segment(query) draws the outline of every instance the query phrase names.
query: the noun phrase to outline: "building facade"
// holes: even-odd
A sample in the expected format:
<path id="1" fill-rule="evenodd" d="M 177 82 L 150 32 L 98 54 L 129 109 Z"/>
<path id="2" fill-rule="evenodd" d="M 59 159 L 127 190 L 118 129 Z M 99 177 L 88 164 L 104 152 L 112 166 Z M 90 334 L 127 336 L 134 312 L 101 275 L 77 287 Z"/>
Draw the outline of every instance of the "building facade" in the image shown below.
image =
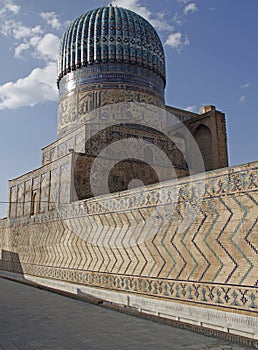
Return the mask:
<path id="1" fill-rule="evenodd" d="M 25 280 L 82 295 L 87 294 L 145 312 L 228 334 L 258 340 L 258 321 L 257 316 L 258 300 L 256 275 L 258 244 L 257 235 L 258 167 L 257 163 L 228 168 L 225 116 L 213 106 L 203 107 L 199 114 L 166 105 L 164 98 L 166 81 L 164 49 L 155 29 L 144 19 L 130 10 L 109 6 L 87 12 L 74 21 L 67 29 L 62 39 L 58 63 L 58 83 L 59 91 L 57 140 L 43 149 L 41 167 L 10 181 L 10 198 L 8 218 L 0 221 L 1 275 Z M 95 161 L 100 158 L 102 166 L 111 169 L 106 181 L 108 186 L 101 188 L 96 197 L 92 185 L 92 174 Z M 105 159 L 103 151 L 128 140 L 132 143 L 137 142 L 139 159 L 130 156 L 122 157 L 111 152 Z M 203 171 L 199 172 L 194 161 L 187 162 L 195 143 L 203 161 Z M 147 117 L 141 112 L 139 124 L 130 114 L 142 111 L 141 106 L 148 110 Z M 165 162 L 161 162 L 161 153 L 166 156 L 174 170 L 172 176 Z M 170 125 L 165 123 L 168 114 L 179 122 Z M 139 187 L 139 182 L 129 186 L 135 178 L 148 187 Z M 116 119 L 118 110 L 123 119 Z M 130 146 L 119 149 L 125 152 Z"/>

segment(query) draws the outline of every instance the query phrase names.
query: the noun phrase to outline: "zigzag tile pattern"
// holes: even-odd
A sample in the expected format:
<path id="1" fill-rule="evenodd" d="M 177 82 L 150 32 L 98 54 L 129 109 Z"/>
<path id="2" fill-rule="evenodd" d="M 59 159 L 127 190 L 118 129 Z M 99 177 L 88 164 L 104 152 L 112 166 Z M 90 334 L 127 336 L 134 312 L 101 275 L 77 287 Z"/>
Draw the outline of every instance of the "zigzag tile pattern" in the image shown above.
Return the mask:
<path id="1" fill-rule="evenodd" d="M 39 215 L 35 217 L 0 221 L 0 245 L 2 252 L 0 269 L 21 273 L 21 267 L 23 273 L 84 284 L 97 287 L 180 301 L 186 303 L 252 313 L 257 312 L 258 300 L 258 162 L 244 166 L 219 170 L 175 182 L 169 181 L 159 185 L 154 185 L 144 190 L 137 189 L 101 198 L 83 201 L 49 213 Z M 203 188 L 199 201 L 195 200 L 197 193 Z M 19 255 L 19 262 L 12 255 Z"/>

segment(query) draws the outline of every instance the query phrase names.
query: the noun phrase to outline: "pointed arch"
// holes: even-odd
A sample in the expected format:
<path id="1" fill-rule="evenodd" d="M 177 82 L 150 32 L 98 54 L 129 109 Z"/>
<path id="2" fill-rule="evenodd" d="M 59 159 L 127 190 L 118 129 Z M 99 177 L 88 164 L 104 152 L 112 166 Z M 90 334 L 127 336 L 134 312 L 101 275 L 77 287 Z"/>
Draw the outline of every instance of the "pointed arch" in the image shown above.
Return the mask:
<path id="1" fill-rule="evenodd" d="M 210 170 L 213 168 L 212 155 L 212 138 L 210 128 L 202 124 L 200 124 L 195 130 L 193 135 L 198 145 L 203 158 L 204 163 L 205 167 L 205 170 Z"/>

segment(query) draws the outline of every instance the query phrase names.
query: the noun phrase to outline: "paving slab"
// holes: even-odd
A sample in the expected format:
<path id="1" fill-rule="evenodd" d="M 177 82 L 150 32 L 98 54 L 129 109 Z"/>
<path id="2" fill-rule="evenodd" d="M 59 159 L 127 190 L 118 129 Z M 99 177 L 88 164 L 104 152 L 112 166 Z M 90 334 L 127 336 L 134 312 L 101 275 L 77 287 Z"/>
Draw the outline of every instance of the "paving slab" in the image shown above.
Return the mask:
<path id="1" fill-rule="evenodd" d="M 219 339 L 210 337 L 150 321 L 108 309 L 85 302 L 19 283 L 0 278 L 0 350 L 46 350 L 50 349 L 59 350 L 81 350 L 164 350 L 238 350 L 251 349 Z"/>

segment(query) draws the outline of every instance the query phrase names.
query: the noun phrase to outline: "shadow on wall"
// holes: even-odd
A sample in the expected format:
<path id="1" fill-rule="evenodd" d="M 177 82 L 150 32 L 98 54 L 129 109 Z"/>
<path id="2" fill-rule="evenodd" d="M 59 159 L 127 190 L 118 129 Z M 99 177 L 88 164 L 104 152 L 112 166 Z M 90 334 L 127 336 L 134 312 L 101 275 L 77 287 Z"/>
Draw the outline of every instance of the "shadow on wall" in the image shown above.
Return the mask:
<path id="1" fill-rule="evenodd" d="M 25 279 L 23 276 L 24 276 L 24 274 L 22 266 L 20 261 L 19 254 L 15 252 L 4 250 L 2 250 L 2 256 L 0 260 L 0 270 L 9 272 L 16 273 L 22 275 L 22 278 Z"/>
<path id="2" fill-rule="evenodd" d="M 117 292 L 115 296 L 116 300 L 117 301 L 109 301 L 104 299 L 106 298 L 97 297 L 90 294 L 84 292 L 79 288 L 77 288 L 77 294 L 76 294 L 79 299 L 94 304 L 102 306 L 124 312 L 125 309 L 130 309 L 135 311 L 136 309 L 135 307 L 131 307 L 130 304 L 130 298 L 129 296 L 121 297 Z"/>
<path id="3" fill-rule="evenodd" d="M 76 294 L 78 298 L 87 302 L 89 302 L 97 305 L 101 305 L 105 302 L 102 299 L 95 297 L 89 294 L 83 292 L 81 289 L 77 288 L 77 292 Z"/>

